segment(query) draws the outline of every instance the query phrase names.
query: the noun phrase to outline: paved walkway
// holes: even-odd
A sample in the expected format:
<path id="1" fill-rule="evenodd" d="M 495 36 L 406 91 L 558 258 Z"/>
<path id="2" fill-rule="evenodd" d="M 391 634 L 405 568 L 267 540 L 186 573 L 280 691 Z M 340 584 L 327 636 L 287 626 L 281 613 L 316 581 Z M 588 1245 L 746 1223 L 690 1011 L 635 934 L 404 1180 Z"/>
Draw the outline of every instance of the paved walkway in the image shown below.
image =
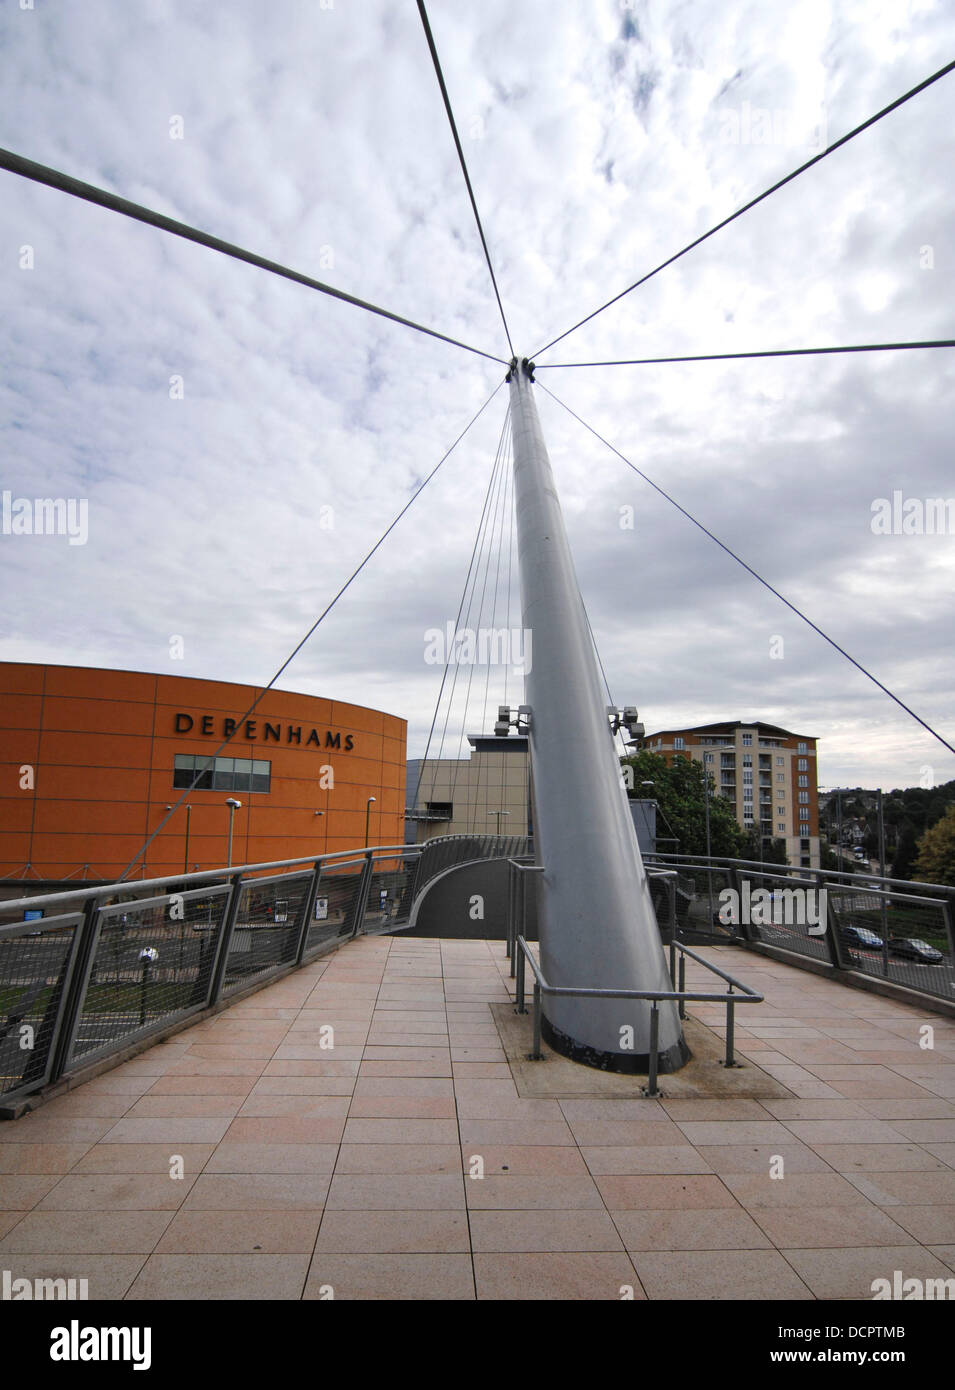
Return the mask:
<path id="1" fill-rule="evenodd" d="M 15 1277 L 86 1277 L 90 1298 L 247 1299 L 554 1299 L 687 1298 L 869 1299 L 875 1278 L 949 1278 L 955 1270 L 955 1024 L 762 958 L 727 949 L 710 952 L 766 996 L 766 1003 L 739 1010 L 738 1046 L 794 1093 L 788 1100 L 530 1100 L 518 1098 L 487 1004 L 508 998 L 502 943 L 397 938 L 362 938 L 16 1122 L 0 1124 L 0 1268 Z M 696 1005 L 697 1016 L 718 1027 L 721 1009 Z M 920 1025 L 934 1027 L 934 1049 L 920 1048 Z"/>

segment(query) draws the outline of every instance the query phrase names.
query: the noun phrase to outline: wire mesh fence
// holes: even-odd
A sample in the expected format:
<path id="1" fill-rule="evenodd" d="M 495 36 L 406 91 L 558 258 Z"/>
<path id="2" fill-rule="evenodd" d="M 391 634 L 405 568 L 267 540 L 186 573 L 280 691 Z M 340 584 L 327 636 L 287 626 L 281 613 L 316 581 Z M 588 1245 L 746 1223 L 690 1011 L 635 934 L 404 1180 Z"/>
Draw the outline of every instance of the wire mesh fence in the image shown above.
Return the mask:
<path id="1" fill-rule="evenodd" d="M 0 1095 L 17 1095 L 41 1085 L 48 1079 L 54 1045 L 58 1034 L 65 991 L 74 960 L 82 913 L 45 919 L 40 926 L 0 928 Z"/>

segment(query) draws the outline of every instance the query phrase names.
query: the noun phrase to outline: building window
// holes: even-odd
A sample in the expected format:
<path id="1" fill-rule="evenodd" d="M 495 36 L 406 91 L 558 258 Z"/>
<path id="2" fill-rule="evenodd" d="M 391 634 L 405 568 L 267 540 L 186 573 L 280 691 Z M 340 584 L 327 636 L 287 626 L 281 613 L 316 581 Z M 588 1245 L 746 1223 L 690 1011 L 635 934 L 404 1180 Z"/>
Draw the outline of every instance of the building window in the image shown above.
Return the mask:
<path id="1" fill-rule="evenodd" d="M 776 759 L 776 763 L 777 767 L 784 766 L 784 758 L 777 756 Z"/>
<path id="2" fill-rule="evenodd" d="M 453 802 L 440 802 L 430 801 L 426 803 L 426 810 L 429 816 L 436 819 L 445 819 L 449 820 L 453 819 Z"/>
<path id="3" fill-rule="evenodd" d="M 678 736 L 674 738 L 674 742 L 673 744 L 674 750 L 684 750 L 684 739 L 682 736 Z"/>
<path id="4" fill-rule="evenodd" d="M 777 827 L 778 831 L 782 832 L 786 832 L 786 825 L 785 821 L 777 821 Z"/>
<path id="5" fill-rule="evenodd" d="M 785 783 L 785 773 L 777 773 L 777 783 Z"/>
<path id="6" fill-rule="evenodd" d="M 752 746 L 752 734 L 742 733 L 742 742 L 743 746 Z"/>
<path id="7" fill-rule="evenodd" d="M 799 742 L 797 748 L 798 753 L 803 754 L 807 753 L 807 744 L 804 742 Z"/>
<path id="8" fill-rule="evenodd" d="M 752 753 L 747 753 L 742 756 L 743 766 L 746 767 L 752 767 Z"/>
<path id="9" fill-rule="evenodd" d="M 707 763 L 714 763 L 714 757 L 713 753 L 704 753 L 704 761 Z"/>
<path id="10" fill-rule="evenodd" d="M 753 802 L 753 791 L 752 787 L 744 787 L 743 792 L 743 796 L 744 802 Z"/>
<path id="11" fill-rule="evenodd" d="M 807 807 L 801 807 L 799 810 L 799 820 L 808 820 L 809 816 L 809 811 Z"/>
<path id="12" fill-rule="evenodd" d="M 753 780 L 753 772 L 750 768 L 750 770 L 744 770 L 743 775 L 743 780 L 744 784 L 752 784 Z"/>
<path id="13" fill-rule="evenodd" d="M 808 803 L 809 799 L 809 795 L 808 791 L 800 791 L 798 794 L 798 799 L 800 803 Z"/>
<path id="14" fill-rule="evenodd" d="M 801 868 L 811 868 L 811 863 L 810 856 L 807 854 L 801 856 Z"/>
<path id="15" fill-rule="evenodd" d="M 802 851 L 810 851 L 810 841 L 807 837 L 800 840 L 800 847 Z"/>
<path id="16" fill-rule="evenodd" d="M 807 771 L 808 767 L 808 760 L 805 758 L 798 758 L 798 770 L 802 772 Z"/>
<path id="17" fill-rule="evenodd" d="M 195 790 L 211 790 L 257 792 L 270 792 L 271 765 L 270 761 L 227 757 L 211 757 L 204 755 L 185 755 L 177 754 L 174 758 L 173 787 L 187 789 L 191 787 L 198 772 L 199 778 L 195 785 Z"/>

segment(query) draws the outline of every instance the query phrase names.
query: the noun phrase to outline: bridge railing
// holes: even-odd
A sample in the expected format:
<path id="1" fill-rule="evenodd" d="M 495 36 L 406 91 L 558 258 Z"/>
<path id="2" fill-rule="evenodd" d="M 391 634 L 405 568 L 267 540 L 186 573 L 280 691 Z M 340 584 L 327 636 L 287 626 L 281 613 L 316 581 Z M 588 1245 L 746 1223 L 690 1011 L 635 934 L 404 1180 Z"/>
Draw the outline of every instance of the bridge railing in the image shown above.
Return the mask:
<path id="1" fill-rule="evenodd" d="M 955 887 L 894 879 L 867 873 L 811 870 L 747 861 L 666 854 L 646 855 L 647 864 L 677 871 L 677 916 L 680 929 L 705 931 L 743 945 L 759 943 L 873 978 L 892 982 L 926 996 L 955 1001 Z"/>
<path id="2" fill-rule="evenodd" d="M 164 1034 L 209 1009 L 232 1000 L 361 933 L 385 933 L 408 925 L 415 896 L 428 881 L 456 863 L 526 851 L 526 842 L 513 837 L 454 836 L 417 845 L 379 846 L 322 856 L 252 864 L 143 881 L 102 884 L 0 902 L 0 1100 L 4 1105 L 85 1069 L 113 1054 L 136 1051 L 150 1036 Z"/>

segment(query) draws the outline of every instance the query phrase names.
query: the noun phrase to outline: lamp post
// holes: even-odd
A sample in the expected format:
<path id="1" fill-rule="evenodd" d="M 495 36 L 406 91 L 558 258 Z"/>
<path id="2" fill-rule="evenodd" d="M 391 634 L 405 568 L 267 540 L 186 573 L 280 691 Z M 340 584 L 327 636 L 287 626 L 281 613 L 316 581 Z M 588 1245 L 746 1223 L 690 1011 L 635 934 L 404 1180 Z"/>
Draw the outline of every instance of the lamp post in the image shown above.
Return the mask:
<path id="1" fill-rule="evenodd" d="M 242 802 L 234 798 L 228 798 L 225 803 L 229 806 L 230 812 L 228 838 L 228 850 L 227 867 L 231 867 L 232 861 L 233 827 L 234 823 L 234 814 L 236 809 L 241 808 Z"/>
<path id="2" fill-rule="evenodd" d="M 498 810 L 494 813 L 497 819 L 496 833 L 500 837 L 501 830 L 500 821 L 502 816 L 505 817 L 510 817 L 510 812 L 503 810 Z"/>
<path id="3" fill-rule="evenodd" d="M 325 812 L 320 810 L 314 810 L 314 817 L 325 817 Z M 325 844 L 324 848 L 327 849 L 327 827 L 326 825 L 325 838 Z"/>
<path id="4" fill-rule="evenodd" d="M 367 849 L 369 842 L 369 832 L 370 810 L 371 804 L 376 803 L 376 798 L 372 796 L 367 799 L 366 810 L 365 839 L 364 844 Z"/>
<path id="5" fill-rule="evenodd" d="M 192 808 L 190 803 L 185 806 L 186 814 L 185 845 L 184 854 L 184 874 L 188 874 L 188 858 L 190 833 L 191 812 Z"/>

